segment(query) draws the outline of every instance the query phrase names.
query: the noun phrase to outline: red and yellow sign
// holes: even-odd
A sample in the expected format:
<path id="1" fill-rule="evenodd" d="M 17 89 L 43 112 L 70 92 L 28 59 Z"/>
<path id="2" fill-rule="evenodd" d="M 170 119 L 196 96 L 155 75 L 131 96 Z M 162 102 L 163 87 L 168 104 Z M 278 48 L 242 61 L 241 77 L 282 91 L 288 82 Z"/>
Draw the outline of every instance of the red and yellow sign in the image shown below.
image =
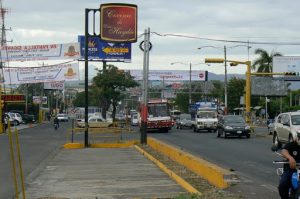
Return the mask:
<path id="1" fill-rule="evenodd" d="M 1 96 L 3 101 L 6 103 L 9 102 L 25 102 L 25 96 L 20 94 L 13 94 L 11 95 L 3 95 Z"/>
<path id="2" fill-rule="evenodd" d="M 110 4 L 101 4 L 100 9 L 101 13 L 100 14 L 100 35 L 101 39 L 105 41 L 118 42 L 137 42 L 137 5 L 127 4 L 112 3 Z"/>

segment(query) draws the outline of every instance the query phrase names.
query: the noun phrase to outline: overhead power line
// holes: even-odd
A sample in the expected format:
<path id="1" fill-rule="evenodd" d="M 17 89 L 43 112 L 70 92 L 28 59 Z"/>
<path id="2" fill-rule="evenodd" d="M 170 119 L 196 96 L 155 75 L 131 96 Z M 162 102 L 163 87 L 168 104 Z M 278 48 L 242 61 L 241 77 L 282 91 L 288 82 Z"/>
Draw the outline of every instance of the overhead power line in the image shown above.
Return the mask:
<path id="1" fill-rule="evenodd" d="M 164 34 L 162 33 L 152 32 L 150 33 L 154 34 L 158 36 L 165 37 L 177 37 L 193 39 L 211 41 L 221 42 L 234 43 L 246 44 L 259 45 L 288 45 L 295 46 L 300 45 L 300 43 L 296 42 L 265 42 L 251 41 L 235 40 L 217 39 L 201 37 L 193 36 L 178 34 L 168 33 Z"/>

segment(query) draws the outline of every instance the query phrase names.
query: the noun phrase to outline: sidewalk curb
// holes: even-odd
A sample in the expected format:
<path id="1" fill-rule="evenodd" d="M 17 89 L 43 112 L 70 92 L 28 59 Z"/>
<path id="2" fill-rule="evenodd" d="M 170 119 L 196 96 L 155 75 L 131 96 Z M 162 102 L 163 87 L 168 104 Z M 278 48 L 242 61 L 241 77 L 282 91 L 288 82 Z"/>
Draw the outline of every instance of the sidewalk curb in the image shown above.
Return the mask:
<path id="1" fill-rule="evenodd" d="M 194 156 L 190 154 L 175 147 L 153 138 L 149 138 L 147 143 L 150 147 L 159 152 L 162 153 L 178 163 L 186 167 L 193 172 L 207 180 L 211 184 L 219 188 L 224 189 L 229 187 L 231 182 L 233 182 L 236 177 L 234 173 L 228 170 L 222 168 L 203 159 Z"/>
<path id="2" fill-rule="evenodd" d="M 146 157 L 157 165 L 161 170 L 167 174 L 182 187 L 187 191 L 190 193 L 201 195 L 203 194 L 200 192 L 187 182 L 179 176 L 169 169 L 162 163 L 156 159 L 148 153 L 138 146 L 136 145 L 135 144 L 134 148 Z"/>

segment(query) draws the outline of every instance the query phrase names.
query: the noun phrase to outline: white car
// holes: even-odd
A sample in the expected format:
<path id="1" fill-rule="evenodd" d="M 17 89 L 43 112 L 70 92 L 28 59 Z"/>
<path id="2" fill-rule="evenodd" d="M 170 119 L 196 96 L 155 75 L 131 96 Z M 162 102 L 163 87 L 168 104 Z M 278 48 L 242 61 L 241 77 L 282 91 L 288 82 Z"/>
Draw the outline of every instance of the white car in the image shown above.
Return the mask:
<path id="1" fill-rule="evenodd" d="M 292 142 L 294 136 L 296 136 L 300 137 L 300 112 L 285 112 L 287 113 L 282 113 L 278 115 L 274 124 L 273 140 L 273 144 L 277 147 L 280 148 L 282 144 L 290 142 Z"/>
<path id="2" fill-rule="evenodd" d="M 10 112 L 7 114 L 11 114 L 13 116 L 14 120 L 14 121 L 16 124 L 17 125 L 24 123 L 22 117 L 19 113 Z"/>
<path id="3" fill-rule="evenodd" d="M 88 119 L 88 127 L 92 128 L 96 128 L 109 127 L 113 126 L 113 122 L 109 120 L 106 120 L 101 117 L 97 116 L 93 116 L 89 118 Z M 85 124 L 84 120 L 82 121 L 77 121 L 77 127 L 85 128 Z"/>
<path id="4" fill-rule="evenodd" d="M 60 122 L 63 121 L 64 121 L 68 122 L 68 118 L 69 119 L 67 114 L 58 114 L 57 117 Z"/>

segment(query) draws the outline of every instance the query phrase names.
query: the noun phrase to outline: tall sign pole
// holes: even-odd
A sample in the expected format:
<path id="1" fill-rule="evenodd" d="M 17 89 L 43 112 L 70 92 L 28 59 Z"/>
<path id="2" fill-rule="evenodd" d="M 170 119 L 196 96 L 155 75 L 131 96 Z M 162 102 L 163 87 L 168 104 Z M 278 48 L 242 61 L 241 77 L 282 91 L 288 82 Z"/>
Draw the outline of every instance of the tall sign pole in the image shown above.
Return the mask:
<path id="1" fill-rule="evenodd" d="M 84 140 L 84 146 L 87 147 L 89 146 L 88 135 L 88 37 L 89 35 L 88 30 L 89 26 L 88 28 L 89 19 L 88 21 L 89 10 L 90 11 L 89 9 L 85 9 L 85 48 L 84 52 L 85 52 L 84 58 L 85 66 L 85 123 Z"/>

